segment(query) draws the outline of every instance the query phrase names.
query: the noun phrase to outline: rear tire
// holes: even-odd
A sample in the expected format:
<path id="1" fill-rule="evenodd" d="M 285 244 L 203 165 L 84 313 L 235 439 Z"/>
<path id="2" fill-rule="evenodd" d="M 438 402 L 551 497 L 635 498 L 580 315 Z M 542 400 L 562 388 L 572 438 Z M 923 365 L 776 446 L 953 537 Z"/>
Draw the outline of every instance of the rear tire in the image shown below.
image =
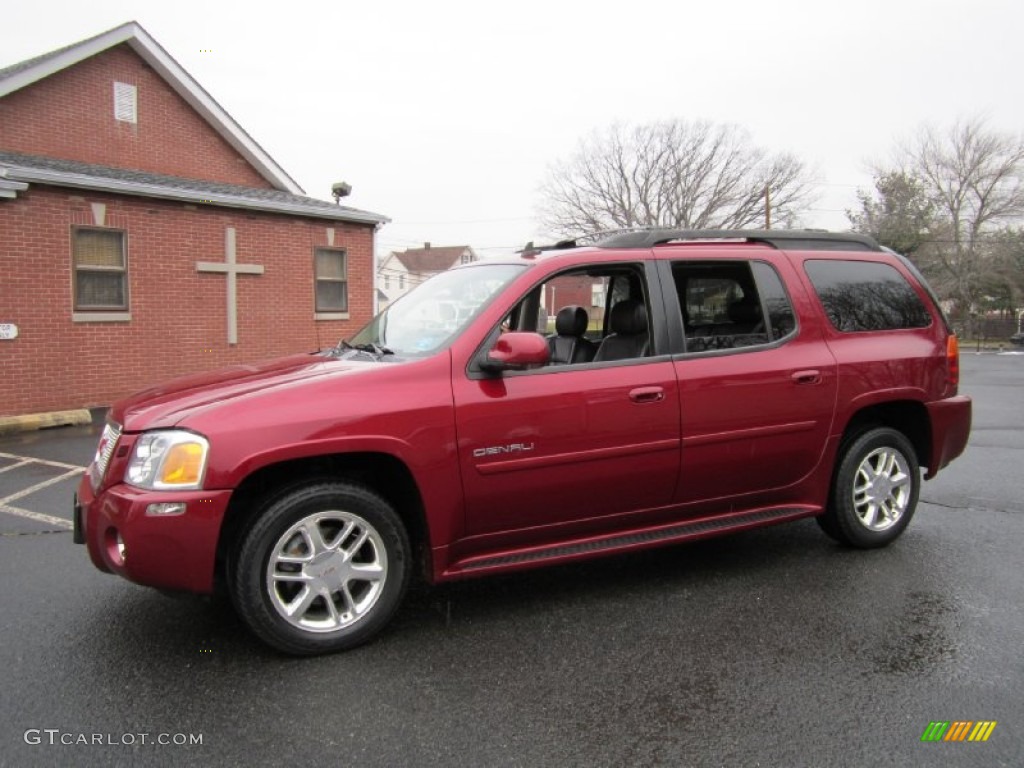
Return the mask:
<path id="1" fill-rule="evenodd" d="M 271 502 L 241 539 L 232 563 L 233 577 L 229 580 L 232 598 L 239 615 L 258 637 L 274 648 L 293 655 L 313 655 L 350 649 L 371 639 L 389 622 L 404 596 L 410 576 L 410 547 L 406 530 L 394 509 L 376 493 L 362 486 L 337 482 L 319 482 L 292 490 Z"/>
<path id="2" fill-rule="evenodd" d="M 900 536 L 911 520 L 917 505 L 921 481 L 919 464 L 912 444 L 901 432 L 887 427 L 877 427 L 860 434 L 844 444 L 832 487 L 828 510 L 817 518 L 821 529 L 831 537 L 850 546 L 867 549 L 886 546 Z"/>

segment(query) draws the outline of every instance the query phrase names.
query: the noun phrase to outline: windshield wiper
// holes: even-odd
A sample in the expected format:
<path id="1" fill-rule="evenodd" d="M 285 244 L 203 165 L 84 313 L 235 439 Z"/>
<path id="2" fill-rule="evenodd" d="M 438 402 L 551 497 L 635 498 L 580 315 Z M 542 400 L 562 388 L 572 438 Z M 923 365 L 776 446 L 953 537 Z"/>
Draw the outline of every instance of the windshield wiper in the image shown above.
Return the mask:
<path id="1" fill-rule="evenodd" d="M 386 355 L 392 355 L 395 353 L 388 348 L 371 343 L 352 345 L 354 349 L 370 352 L 378 357 L 382 357 Z"/>
<path id="2" fill-rule="evenodd" d="M 367 353 L 372 355 L 378 360 L 387 355 L 394 355 L 394 352 L 386 347 L 382 347 L 372 343 L 368 343 L 352 344 L 343 338 L 336 347 L 332 349 L 330 355 L 340 357 L 347 351 Z"/>

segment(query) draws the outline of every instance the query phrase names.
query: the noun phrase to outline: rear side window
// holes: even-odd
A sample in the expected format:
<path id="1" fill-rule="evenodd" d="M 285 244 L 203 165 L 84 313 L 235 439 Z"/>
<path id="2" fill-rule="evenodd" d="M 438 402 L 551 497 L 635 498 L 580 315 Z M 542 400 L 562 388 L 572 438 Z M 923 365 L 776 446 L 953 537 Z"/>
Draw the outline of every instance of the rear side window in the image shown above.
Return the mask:
<path id="1" fill-rule="evenodd" d="M 805 269 L 832 325 L 841 332 L 877 331 L 920 328 L 930 326 L 931 318 L 923 302 L 902 274 L 890 265 L 876 262 L 835 260 L 807 260 Z"/>
<path id="2" fill-rule="evenodd" d="M 725 261 L 685 261 L 673 262 L 672 271 L 683 321 L 687 353 L 758 347 L 786 337 L 796 330 L 796 321 L 788 296 L 775 270 L 766 263 L 731 260 Z"/>

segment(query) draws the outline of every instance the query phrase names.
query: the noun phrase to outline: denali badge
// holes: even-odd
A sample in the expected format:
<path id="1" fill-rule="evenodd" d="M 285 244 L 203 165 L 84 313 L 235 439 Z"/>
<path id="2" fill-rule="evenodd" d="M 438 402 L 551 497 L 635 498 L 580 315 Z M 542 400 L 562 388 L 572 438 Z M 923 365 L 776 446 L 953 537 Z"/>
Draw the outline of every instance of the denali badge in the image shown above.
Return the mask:
<path id="1" fill-rule="evenodd" d="M 534 442 L 527 443 L 514 443 L 506 445 L 496 446 L 474 449 L 473 452 L 473 457 L 478 458 L 486 456 L 504 454 L 524 453 L 534 450 Z"/>

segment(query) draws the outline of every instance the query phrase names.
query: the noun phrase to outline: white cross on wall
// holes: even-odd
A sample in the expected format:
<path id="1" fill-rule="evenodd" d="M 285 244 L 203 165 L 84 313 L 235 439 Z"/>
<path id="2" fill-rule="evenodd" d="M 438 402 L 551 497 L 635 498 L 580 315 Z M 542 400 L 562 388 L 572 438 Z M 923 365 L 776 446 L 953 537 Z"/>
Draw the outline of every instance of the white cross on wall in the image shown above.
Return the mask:
<path id="1" fill-rule="evenodd" d="M 264 274 L 264 265 L 236 264 L 236 229 L 229 226 L 226 230 L 225 251 L 225 263 L 200 261 L 196 263 L 197 271 L 204 272 L 223 273 L 227 275 L 227 323 L 228 343 L 233 346 L 238 342 L 237 322 L 237 274 Z"/>

